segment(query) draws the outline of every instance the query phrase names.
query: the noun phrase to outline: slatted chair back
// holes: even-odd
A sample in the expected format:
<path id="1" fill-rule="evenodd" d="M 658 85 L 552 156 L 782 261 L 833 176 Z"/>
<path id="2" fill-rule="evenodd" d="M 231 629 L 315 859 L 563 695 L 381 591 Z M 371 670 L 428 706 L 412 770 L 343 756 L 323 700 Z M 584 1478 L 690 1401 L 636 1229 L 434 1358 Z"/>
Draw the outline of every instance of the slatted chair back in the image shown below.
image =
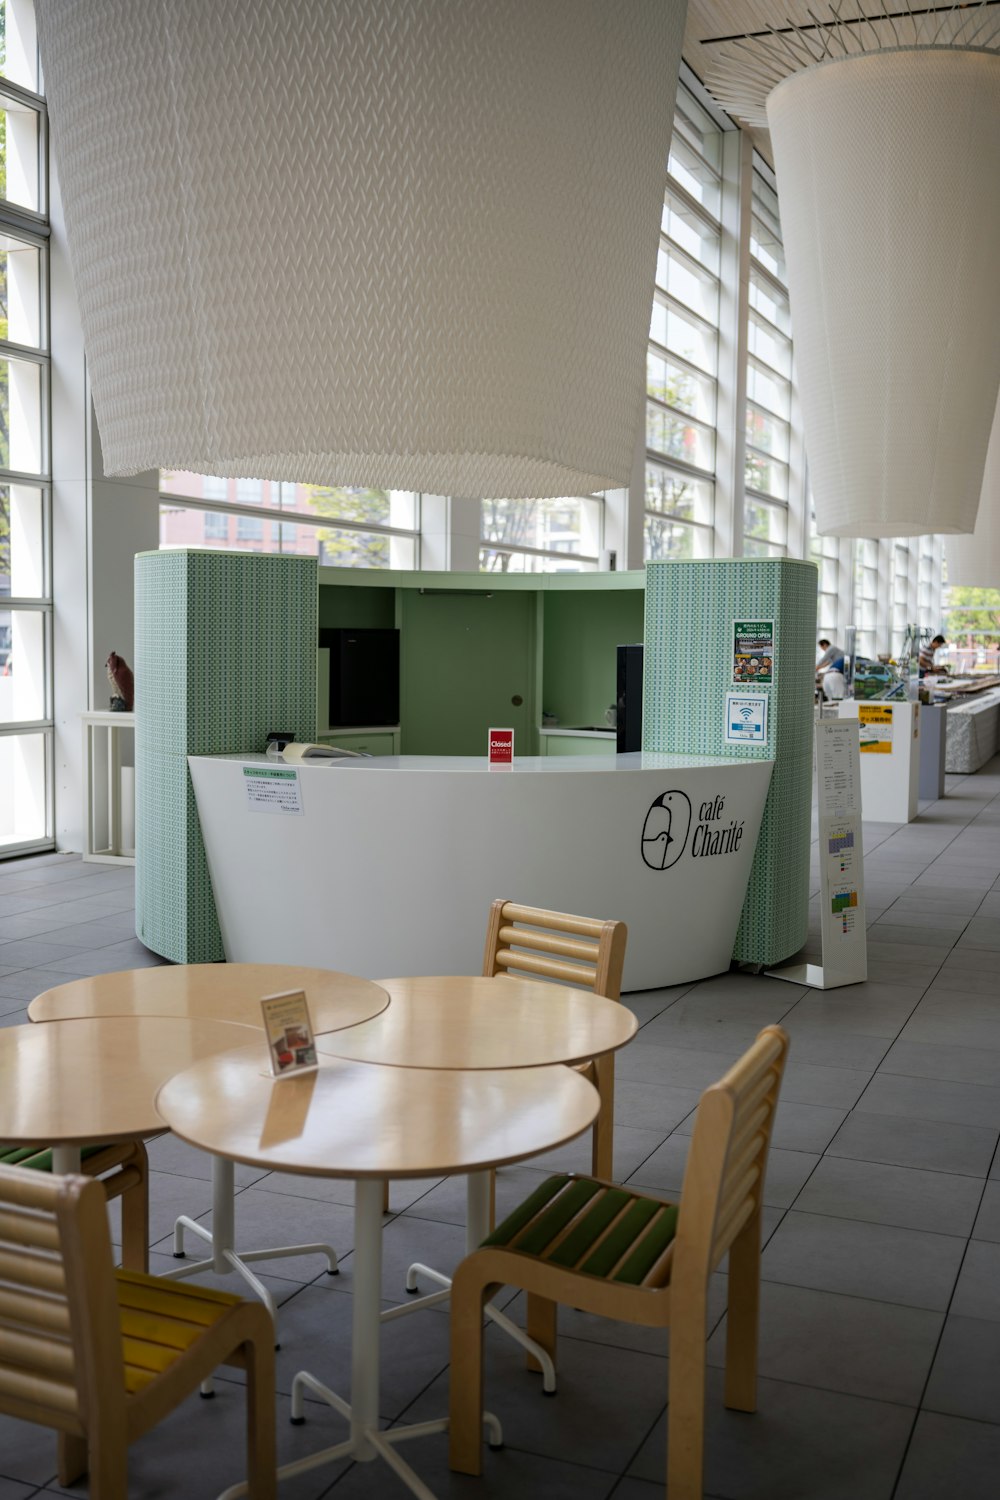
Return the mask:
<path id="1" fill-rule="evenodd" d="M 0 1412 L 79 1435 L 94 1418 L 94 1408 L 99 1402 L 107 1424 L 124 1426 L 121 1341 L 104 1192 L 99 1182 L 81 1177 L 53 1177 L 19 1167 L 0 1166 Z"/>
<path id="2" fill-rule="evenodd" d="M 721 1080 L 703 1092 L 695 1122 L 680 1202 L 671 1278 L 675 1284 L 679 1275 L 690 1274 L 701 1282 L 718 1265 L 739 1235 L 761 1209 L 766 1163 L 789 1039 L 778 1026 L 764 1028 L 754 1043 Z"/>
<path id="3" fill-rule="evenodd" d="M 620 1000 L 622 973 L 627 935 L 625 922 L 605 921 L 532 907 L 498 899 L 491 904 L 485 947 L 483 974 L 487 977 L 509 974 L 560 981 L 613 1000 Z"/>

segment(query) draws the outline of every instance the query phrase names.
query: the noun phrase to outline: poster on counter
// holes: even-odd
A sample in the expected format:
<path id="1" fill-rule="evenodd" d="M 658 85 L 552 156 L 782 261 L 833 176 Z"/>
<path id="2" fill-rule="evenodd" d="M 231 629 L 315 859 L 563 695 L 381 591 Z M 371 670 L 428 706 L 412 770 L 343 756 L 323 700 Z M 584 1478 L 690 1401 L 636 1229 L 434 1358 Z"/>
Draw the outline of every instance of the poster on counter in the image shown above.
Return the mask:
<path id="1" fill-rule="evenodd" d="M 732 680 L 734 684 L 752 686 L 757 684 L 768 685 L 773 684 L 774 620 L 738 621 L 733 622 L 733 655 Z"/>
<path id="2" fill-rule="evenodd" d="M 249 810 L 256 813 L 295 815 L 302 815 L 303 811 L 299 775 L 296 769 L 259 765 L 243 766 L 243 776 Z"/>
<path id="3" fill-rule="evenodd" d="M 273 1077 L 279 1078 L 317 1067 L 318 1063 L 313 1030 L 307 1002 L 304 991 L 299 990 L 274 994 L 263 998 L 261 1004 Z"/>
<path id="4" fill-rule="evenodd" d="M 860 753 L 891 754 L 893 749 L 893 710 L 891 705 L 876 703 L 858 703 L 858 717 L 860 729 Z"/>
<path id="5" fill-rule="evenodd" d="M 514 728 L 489 728 L 488 733 L 488 763 L 490 768 L 501 767 L 512 769 L 513 761 Z"/>
<path id="6" fill-rule="evenodd" d="M 725 708 L 724 743 L 729 744 L 751 744 L 766 747 L 768 735 L 768 710 L 769 698 L 767 694 L 749 693 L 727 693 Z"/>

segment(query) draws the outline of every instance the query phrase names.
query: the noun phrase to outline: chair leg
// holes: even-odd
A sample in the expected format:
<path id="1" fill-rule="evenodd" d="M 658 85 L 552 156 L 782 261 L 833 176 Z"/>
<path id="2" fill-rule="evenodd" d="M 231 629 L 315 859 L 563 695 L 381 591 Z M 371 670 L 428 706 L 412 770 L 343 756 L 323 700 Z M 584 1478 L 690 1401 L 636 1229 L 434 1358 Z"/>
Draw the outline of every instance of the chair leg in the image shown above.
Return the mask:
<path id="1" fill-rule="evenodd" d="M 88 1488 L 88 1500 L 127 1500 L 128 1491 L 127 1468 L 127 1441 L 122 1433 L 118 1442 L 104 1440 L 92 1432 L 89 1443 L 87 1465 L 89 1483 Z"/>
<path id="2" fill-rule="evenodd" d="M 706 1362 L 705 1306 L 686 1307 L 684 1315 L 671 1325 L 669 1379 L 667 1465 L 667 1500 L 703 1500 L 704 1417 Z"/>
<path id="3" fill-rule="evenodd" d="M 488 1289 L 473 1276 L 464 1273 L 460 1264 L 452 1284 L 450 1311 L 451 1341 L 449 1424 L 449 1466 L 453 1471 L 478 1476 L 482 1471 L 482 1429 L 484 1350 L 483 1308 Z"/>
<path id="4" fill-rule="evenodd" d="M 553 1300 L 528 1292 L 526 1296 L 527 1309 L 526 1330 L 529 1336 L 546 1351 L 555 1363 L 557 1339 L 557 1320 L 558 1306 Z M 542 1366 L 535 1356 L 529 1352 L 526 1359 L 526 1367 L 532 1371 L 540 1371 Z"/>
<path id="5" fill-rule="evenodd" d="M 148 1274 L 149 1221 L 148 1178 L 144 1175 L 141 1182 L 126 1190 L 121 1197 L 122 1264 L 125 1270 Z"/>
<path id="6" fill-rule="evenodd" d="M 275 1369 L 273 1338 L 269 1336 L 245 1345 L 247 1384 L 247 1467 L 249 1500 L 275 1500 L 277 1485 L 277 1466 L 274 1399 Z"/>
<path id="7" fill-rule="evenodd" d="M 63 1432 L 59 1432 L 57 1442 L 57 1468 L 59 1484 L 64 1487 L 70 1486 L 86 1472 L 88 1463 L 88 1453 L 87 1442 L 85 1438 Z"/>
<path id="8" fill-rule="evenodd" d="M 596 1072 L 596 1082 L 601 1101 L 599 1114 L 593 1128 L 592 1141 L 592 1172 L 594 1176 L 606 1181 L 613 1180 L 614 1069 L 614 1058 L 612 1053 L 595 1060 Z"/>
<path id="9" fill-rule="evenodd" d="M 726 1408 L 749 1412 L 756 1411 L 756 1390 L 759 1322 L 761 1221 L 759 1210 L 730 1247 L 729 1260 L 725 1395 Z"/>
<path id="10" fill-rule="evenodd" d="M 388 1214 L 390 1211 L 390 1205 L 389 1198 L 390 1188 L 389 1179 L 383 1181 L 383 1214 Z"/>
<path id="11" fill-rule="evenodd" d="M 496 1169 L 490 1169 L 489 1174 L 489 1193 L 488 1220 L 490 1232 L 496 1227 Z"/>

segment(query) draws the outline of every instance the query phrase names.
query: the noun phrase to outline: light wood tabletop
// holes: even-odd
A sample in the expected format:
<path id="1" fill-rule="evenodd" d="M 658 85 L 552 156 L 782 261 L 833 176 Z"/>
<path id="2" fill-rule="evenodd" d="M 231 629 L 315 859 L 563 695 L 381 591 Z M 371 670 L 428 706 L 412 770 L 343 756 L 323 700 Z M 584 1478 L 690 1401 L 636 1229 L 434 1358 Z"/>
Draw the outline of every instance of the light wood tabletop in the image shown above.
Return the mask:
<path id="1" fill-rule="evenodd" d="M 388 994 L 369 980 L 336 971 L 285 965 L 222 963 L 212 964 L 154 966 L 110 973 L 69 982 L 43 992 L 31 1002 L 28 1012 L 31 1021 L 103 1016 L 167 1016 L 238 1023 L 262 1028 L 261 998 L 278 992 L 300 989 L 305 991 L 315 1031 L 330 1032 L 368 1020 L 388 1007 Z"/>
<path id="2" fill-rule="evenodd" d="M 157 1091 L 166 1080 L 205 1056 L 245 1046 L 255 1034 L 250 1028 L 227 1023 L 176 1018 L 124 1016 L 67 1020 L 47 1025 L 21 1025 L 0 1029 L 0 1140 L 13 1145 L 87 1144 L 106 1140 L 144 1137 L 163 1129 L 154 1101 Z M 258 1046 L 262 1066 L 266 1066 L 266 1045 L 261 1041 Z"/>
<path id="3" fill-rule="evenodd" d="M 520 1069 L 559 1063 L 573 1064 L 613 1051 L 625 1045 L 637 1031 L 637 1017 L 624 1005 L 581 990 L 539 981 L 505 977 L 444 976 L 380 979 L 379 984 L 389 995 L 392 1003 L 379 1016 L 346 1032 L 317 1038 L 318 1049 L 329 1055 L 392 1066 L 449 1069 Z"/>
<path id="4" fill-rule="evenodd" d="M 593 1123 L 600 1102 L 596 1090 L 582 1076 L 562 1067 L 475 1072 L 387 1067 L 324 1057 L 316 1071 L 272 1080 L 262 1047 L 253 1047 L 204 1059 L 163 1084 L 156 1101 L 163 1120 L 174 1133 L 197 1147 L 252 1165 L 309 1174 L 354 1178 L 400 1178 L 474 1171 L 527 1158 L 574 1138 Z"/>

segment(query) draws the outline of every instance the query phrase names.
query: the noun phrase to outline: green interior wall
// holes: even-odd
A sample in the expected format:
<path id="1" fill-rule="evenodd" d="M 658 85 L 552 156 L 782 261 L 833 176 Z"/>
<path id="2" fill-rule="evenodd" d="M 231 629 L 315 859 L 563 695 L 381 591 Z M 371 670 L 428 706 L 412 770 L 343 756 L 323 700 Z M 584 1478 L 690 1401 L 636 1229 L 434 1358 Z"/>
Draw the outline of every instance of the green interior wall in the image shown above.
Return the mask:
<path id="1" fill-rule="evenodd" d="M 319 589 L 318 622 L 320 628 L 392 628 L 395 624 L 395 592 L 392 586 L 341 588 L 327 586 Z"/>
<path id="2" fill-rule="evenodd" d="M 285 729 L 306 740 L 314 737 L 316 720 L 317 567 L 315 559 L 178 549 L 137 555 L 135 566 L 136 642 L 136 932 L 150 949 L 177 962 L 209 962 L 224 957 L 186 756 L 263 750 L 269 730 Z"/>
<path id="3" fill-rule="evenodd" d="M 733 560 L 652 563 L 647 566 L 644 678 L 643 749 L 755 759 L 773 756 L 775 764 L 734 952 L 736 960 L 767 965 L 781 962 L 801 949 L 807 936 L 812 769 L 814 648 L 816 625 L 817 572 L 814 564 L 784 559 L 741 559 Z M 770 698 L 768 746 L 728 745 L 723 738 L 726 693 L 738 689 L 732 682 L 733 622 L 738 619 L 774 621 L 774 684 L 744 690 L 765 692 Z"/>
<path id="4" fill-rule="evenodd" d="M 533 595 L 523 591 L 482 590 L 471 592 L 403 589 L 399 592 L 400 642 L 400 697 L 401 749 L 403 754 L 486 755 L 487 730 L 492 726 L 515 728 L 515 753 L 537 754 L 537 718 L 535 677 L 536 605 Z"/>
<path id="5" fill-rule="evenodd" d="M 562 726 L 604 725 L 607 708 L 617 700 L 617 645 L 642 641 L 644 626 L 644 593 L 638 589 L 615 592 L 555 592 L 542 595 L 542 667 L 541 708 L 557 717 Z"/>

